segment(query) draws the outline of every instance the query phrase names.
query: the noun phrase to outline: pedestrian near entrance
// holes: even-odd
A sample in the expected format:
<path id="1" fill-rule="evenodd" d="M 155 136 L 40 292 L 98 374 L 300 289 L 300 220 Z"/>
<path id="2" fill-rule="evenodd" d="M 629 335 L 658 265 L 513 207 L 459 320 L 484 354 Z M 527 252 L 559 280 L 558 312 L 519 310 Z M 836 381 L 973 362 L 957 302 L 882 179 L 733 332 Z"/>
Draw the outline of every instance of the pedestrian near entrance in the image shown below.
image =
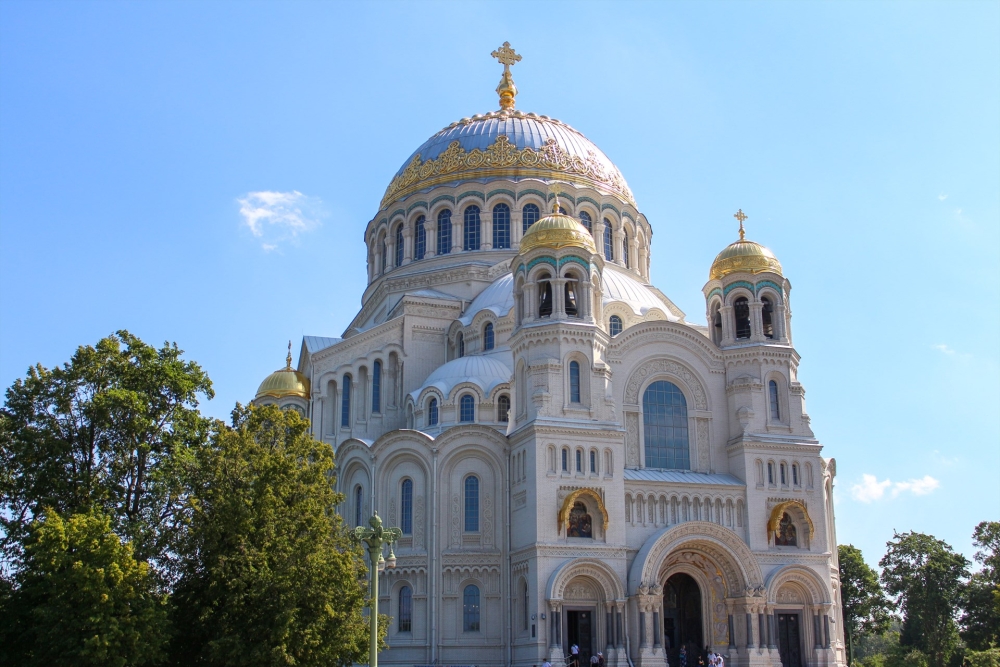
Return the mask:
<path id="1" fill-rule="evenodd" d="M 715 653 L 716 665 L 718 667 L 724 667 L 725 663 L 723 656 L 717 652 Z"/>
<path id="2" fill-rule="evenodd" d="M 547 658 L 543 660 L 542 667 L 552 667 L 552 664 Z"/>
<path id="3" fill-rule="evenodd" d="M 686 648 L 682 646 L 680 650 L 679 659 L 679 667 L 687 667 L 687 655 Z"/>

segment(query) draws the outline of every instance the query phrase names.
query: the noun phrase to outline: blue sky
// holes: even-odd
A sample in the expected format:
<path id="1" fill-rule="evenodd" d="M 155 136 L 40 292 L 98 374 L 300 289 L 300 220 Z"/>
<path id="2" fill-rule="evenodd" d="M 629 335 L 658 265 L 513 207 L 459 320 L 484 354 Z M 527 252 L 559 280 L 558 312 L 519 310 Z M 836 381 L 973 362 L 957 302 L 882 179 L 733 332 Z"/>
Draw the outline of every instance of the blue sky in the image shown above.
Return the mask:
<path id="1" fill-rule="evenodd" d="M 652 280 L 696 322 L 704 321 L 703 286 L 714 255 L 736 237 L 735 209 L 748 213 L 748 236 L 773 248 L 792 283 L 793 332 L 814 429 L 828 455 L 837 458 L 838 538 L 860 547 L 876 563 L 894 529 L 931 532 L 970 556 L 972 528 L 1000 514 L 1000 2 L 791 3 L 490 3 L 4 2 L 0 4 L 0 384 L 6 388 L 34 362 L 50 366 L 66 361 L 76 347 L 125 327 L 149 342 L 175 341 L 213 377 L 218 396 L 202 408 L 222 418 L 282 362 L 289 337 L 340 334 L 358 309 L 366 275 L 362 233 L 393 173 L 423 140 L 455 119 L 495 109 L 500 68 L 488 54 L 507 39 L 525 58 L 514 68 L 519 108 L 560 118 L 585 133 L 618 164 L 654 229 Z M 255 235 L 246 212 L 263 209 Z"/>

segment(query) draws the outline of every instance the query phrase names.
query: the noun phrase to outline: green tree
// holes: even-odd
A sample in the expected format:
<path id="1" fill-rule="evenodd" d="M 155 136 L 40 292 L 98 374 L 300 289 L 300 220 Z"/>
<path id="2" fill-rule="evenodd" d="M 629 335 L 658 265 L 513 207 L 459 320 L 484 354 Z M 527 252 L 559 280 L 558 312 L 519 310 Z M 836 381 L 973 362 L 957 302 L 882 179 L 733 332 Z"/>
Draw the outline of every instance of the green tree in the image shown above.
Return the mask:
<path id="1" fill-rule="evenodd" d="M 985 651 L 996 645 L 1000 645 L 1000 522 L 992 522 L 984 521 L 977 525 L 973 535 L 974 543 L 978 549 L 974 558 L 983 568 L 971 576 L 964 589 L 962 599 L 963 614 L 960 620 L 962 638 L 970 648 L 979 651 Z"/>
<path id="2" fill-rule="evenodd" d="M 64 516 L 98 509 L 110 519 L 113 530 L 133 543 L 137 558 L 165 566 L 178 530 L 183 524 L 186 496 L 181 474 L 192 447 L 206 442 L 209 422 L 196 411 L 198 395 L 213 396 L 211 382 L 198 365 L 182 359 L 176 344 L 154 349 L 124 330 L 91 345 L 79 347 L 68 364 L 49 370 L 38 364 L 8 389 L 0 417 L 0 546 L 8 569 L 16 570 L 31 523 L 47 506 Z"/>
<path id="3" fill-rule="evenodd" d="M 883 583 L 888 593 L 895 596 L 903 615 L 903 622 L 900 640 L 901 646 L 916 649 L 928 655 L 932 667 L 944 667 L 957 647 L 958 637 L 955 615 L 961 598 L 962 580 L 968 576 L 968 561 L 944 542 L 926 534 L 909 532 L 903 534 L 895 533 L 893 540 L 887 543 L 887 552 L 880 562 Z"/>
<path id="4" fill-rule="evenodd" d="M 131 667 L 157 664 L 162 660 L 167 636 L 167 615 L 164 595 L 157 593 L 157 582 L 147 563 L 136 561 L 130 543 L 123 543 L 112 530 L 109 518 L 96 512 L 71 515 L 65 519 L 54 511 L 47 511 L 30 525 L 24 549 L 23 565 L 16 574 L 13 587 L 7 587 L 0 603 L 0 657 L 4 664 L 46 667 L 81 666 Z"/>
<path id="5" fill-rule="evenodd" d="M 181 575 L 174 593 L 175 626 L 174 659 L 181 665 L 345 665 L 365 660 L 368 637 L 367 625 L 363 615 L 365 570 L 359 546 L 351 539 L 334 509 L 343 497 L 333 491 L 334 458 L 330 447 L 309 437 L 308 422 L 293 411 L 282 411 L 274 407 L 236 407 L 231 428 L 223 426 L 213 435 L 211 446 L 200 451 L 199 475 L 193 490 L 194 511 L 183 551 Z"/>
<path id="6" fill-rule="evenodd" d="M 886 632 L 891 622 L 890 605 L 880 584 L 877 572 L 865 562 L 861 551 L 852 545 L 838 545 L 842 608 L 849 649 L 849 662 L 853 662 L 854 644 L 862 635 L 880 635 Z"/>

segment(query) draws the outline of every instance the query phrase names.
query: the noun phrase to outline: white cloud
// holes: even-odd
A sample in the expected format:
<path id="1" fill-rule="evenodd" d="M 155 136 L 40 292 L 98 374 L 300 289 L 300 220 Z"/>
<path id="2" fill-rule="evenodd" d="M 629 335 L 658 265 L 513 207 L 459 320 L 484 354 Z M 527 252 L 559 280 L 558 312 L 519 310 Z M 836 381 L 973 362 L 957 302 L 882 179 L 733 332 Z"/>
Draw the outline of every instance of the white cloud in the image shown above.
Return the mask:
<path id="1" fill-rule="evenodd" d="M 901 493 L 908 491 L 919 496 L 927 495 L 936 489 L 940 487 L 940 482 L 929 475 L 925 475 L 922 479 L 913 479 L 903 482 L 898 482 L 894 484 L 892 494 L 894 498 Z"/>
<path id="2" fill-rule="evenodd" d="M 938 197 L 939 201 L 943 201 L 947 199 L 949 195 L 947 194 L 939 194 Z"/>
<path id="3" fill-rule="evenodd" d="M 855 484 L 850 489 L 851 496 L 856 500 L 867 504 L 882 499 L 885 495 L 886 490 L 891 488 L 891 497 L 895 498 L 907 491 L 918 496 L 927 495 L 940 487 L 940 481 L 926 474 L 923 478 L 893 483 L 889 478 L 879 481 L 875 475 L 863 474 L 861 483 Z"/>
<path id="4" fill-rule="evenodd" d="M 852 497 L 860 502 L 869 503 L 882 498 L 887 487 L 891 485 L 890 480 L 878 481 L 875 475 L 863 474 L 861 483 L 852 486 L 850 492 Z"/>
<path id="5" fill-rule="evenodd" d="M 318 227 L 324 214 L 321 199 L 314 197 L 310 197 L 298 191 L 284 192 L 261 191 L 248 193 L 236 200 L 239 205 L 239 212 L 252 235 L 261 241 L 261 247 L 268 252 L 277 250 L 280 244 L 286 241 L 294 241 L 297 237 Z"/>
<path id="6" fill-rule="evenodd" d="M 956 351 L 948 346 L 947 344 L 936 344 L 931 346 L 938 350 L 947 355 L 955 355 Z"/>

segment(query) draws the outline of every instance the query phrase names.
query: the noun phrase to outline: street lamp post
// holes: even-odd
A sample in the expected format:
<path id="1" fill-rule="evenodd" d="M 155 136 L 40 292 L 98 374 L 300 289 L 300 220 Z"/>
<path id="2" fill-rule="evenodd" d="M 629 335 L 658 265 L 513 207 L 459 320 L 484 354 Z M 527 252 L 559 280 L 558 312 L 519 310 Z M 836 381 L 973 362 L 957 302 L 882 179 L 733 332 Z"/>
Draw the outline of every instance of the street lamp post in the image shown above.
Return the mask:
<path id="1" fill-rule="evenodd" d="M 355 529 L 354 536 L 367 546 L 371 564 L 370 575 L 371 598 L 370 607 L 370 634 L 369 663 L 370 667 L 377 667 L 378 600 L 379 596 L 378 583 L 379 573 L 387 567 L 394 568 L 396 563 L 396 559 L 391 545 L 398 540 L 402 533 L 398 527 L 383 527 L 381 520 L 376 511 L 369 521 L 369 527 L 359 526 Z M 388 560 L 384 559 L 382 553 L 383 544 L 388 544 L 390 549 Z"/>

